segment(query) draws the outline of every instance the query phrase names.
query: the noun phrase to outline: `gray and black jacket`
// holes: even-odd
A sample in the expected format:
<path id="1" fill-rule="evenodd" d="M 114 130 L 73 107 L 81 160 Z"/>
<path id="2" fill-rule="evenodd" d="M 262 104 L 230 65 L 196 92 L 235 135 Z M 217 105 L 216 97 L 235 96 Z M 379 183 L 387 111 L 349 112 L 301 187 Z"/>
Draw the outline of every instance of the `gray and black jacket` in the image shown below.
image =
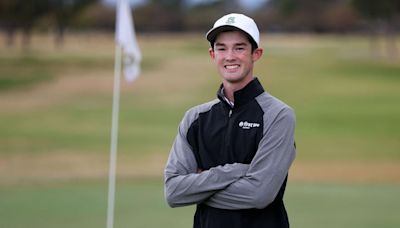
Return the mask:
<path id="1" fill-rule="evenodd" d="M 235 103 L 233 108 L 226 102 L 220 89 L 218 93 L 218 99 L 195 107 L 187 111 L 179 126 L 178 132 L 165 168 L 165 194 L 168 204 L 173 207 L 197 204 L 196 212 L 194 218 L 194 228 L 213 228 L 217 227 L 242 228 L 263 227 L 274 228 L 289 227 L 288 219 L 283 202 L 283 198 L 289 168 L 294 160 L 296 151 L 294 138 L 295 122 L 295 115 L 291 108 L 265 91 L 256 77 L 255 79 L 234 94 Z"/>

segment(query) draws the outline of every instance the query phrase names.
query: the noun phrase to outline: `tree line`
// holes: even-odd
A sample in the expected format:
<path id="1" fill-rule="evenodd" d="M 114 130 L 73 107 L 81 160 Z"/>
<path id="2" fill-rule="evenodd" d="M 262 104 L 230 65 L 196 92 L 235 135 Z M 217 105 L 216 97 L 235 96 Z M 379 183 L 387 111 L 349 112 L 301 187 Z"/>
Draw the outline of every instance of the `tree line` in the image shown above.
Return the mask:
<path id="1" fill-rule="evenodd" d="M 256 9 L 248 10 L 240 5 L 238 0 L 226 0 L 206 1 L 195 6 L 188 7 L 185 0 L 148 0 L 146 4 L 133 9 L 135 25 L 138 32 L 167 32 L 200 31 L 204 32 L 208 30 L 211 22 L 228 12 L 236 12 L 248 14 L 257 21 L 261 31 L 284 32 L 338 33 L 367 32 L 371 34 L 381 33 L 394 35 L 400 30 L 400 0 L 273 0 L 267 1 Z M 29 36 L 33 29 L 54 31 L 56 45 L 62 44 L 64 32 L 66 28 L 73 30 L 98 30 L 113 31 L 115 23 L 115 8 L 105 5 L 99 0 L 0 0 L 0 27 L 7 37 L 6 41 L 8 45 L 12 45 L 16 31 L 22 31 L 25 43 L 29 43 Z"/>
<path id="2" fill-rule="evenodd" d="M 63 41 L 64 33 L 67 26 L 75 26 L 72 22 L 74 18 L 78 16 L 82 11 L 84 9 L 100 1 L 96 0 L 0 0 L 0 26 L 6 35 L 6 45 L 13 45 L 15 34 L 18 30 L 21 30 L 23 35 L 23 44 L 28 46 L 30 39 L 30 35 L 33 29 L 40 24 L 42 26 L 46 25 L 54 28 L 55 40 L 56 45 L 61 45 Z"/>

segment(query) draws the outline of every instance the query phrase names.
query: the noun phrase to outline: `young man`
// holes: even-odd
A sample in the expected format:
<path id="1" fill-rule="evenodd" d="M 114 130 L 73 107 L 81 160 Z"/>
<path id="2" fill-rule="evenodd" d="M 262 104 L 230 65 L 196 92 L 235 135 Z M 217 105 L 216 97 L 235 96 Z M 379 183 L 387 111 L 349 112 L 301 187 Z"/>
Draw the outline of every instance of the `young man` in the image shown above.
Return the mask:
<path id="1" fill-rule="evenodd" d="M 295 143 L 294 139 L 295 115 L 291 108 L 265 91 L 259 81 L 253 75 L 253 65 L 263 55 L 263 49 L 259 45 L 259 33 L 256 23 L 250 18 L 241 14 L 228 14 L 217 20 L 206 36 L 211 45 L 209 52 L 211 58 L 216 65 L 223 83 L 217 93 L 218 99 L 195 107 L 187 111 L 179 126 L 178 132 L 165 168 L 165 196 L 169 205 L 173 207 L 197 204 L 194 222 L 194 228 L 277 228 L 290 227 L 283 201 L 288 171 L 295 157 Z"/>

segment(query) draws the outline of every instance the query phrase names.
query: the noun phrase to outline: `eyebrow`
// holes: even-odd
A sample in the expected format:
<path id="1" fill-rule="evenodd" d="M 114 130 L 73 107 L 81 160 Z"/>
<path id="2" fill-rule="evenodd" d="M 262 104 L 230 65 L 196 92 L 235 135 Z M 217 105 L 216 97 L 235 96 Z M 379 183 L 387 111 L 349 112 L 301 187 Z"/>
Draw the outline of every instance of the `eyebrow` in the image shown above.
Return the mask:
<path id="1" fill-rule="evenodd" d="M 247 46 L 247 43 L 243 42 L 241 43 L 237 43 L 234 45 L 239 46 Z"/>
<path id="2" fill-rule="evenodd" d="M 247 43 L 243 42 L 239 43 L 235 43 L 234 46 L 247 46 Z M 226 44 L 222 43 L 215 43 L 215 46 L 226 46 Z"/>

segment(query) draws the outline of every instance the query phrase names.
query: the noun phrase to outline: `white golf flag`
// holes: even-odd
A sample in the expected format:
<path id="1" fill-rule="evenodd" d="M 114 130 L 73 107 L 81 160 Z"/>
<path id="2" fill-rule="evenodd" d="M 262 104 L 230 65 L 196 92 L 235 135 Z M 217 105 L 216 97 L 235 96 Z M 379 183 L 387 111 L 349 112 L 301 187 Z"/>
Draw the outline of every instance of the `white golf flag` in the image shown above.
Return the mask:
<path id="1" fill-rule="evenodd" d="M 119 0 L 117 6 L 116 29 L 116 40 L 117 44 L 121 46 L 123 50 L 123 54 L 124 74 L 127 81 L 132 81 L 138 77 L 140 72 L 141 53 L 137 42 L 134 28 L 133 19 L 131 14 L 131 10 L 129 4 L 127 0 Z"/>

